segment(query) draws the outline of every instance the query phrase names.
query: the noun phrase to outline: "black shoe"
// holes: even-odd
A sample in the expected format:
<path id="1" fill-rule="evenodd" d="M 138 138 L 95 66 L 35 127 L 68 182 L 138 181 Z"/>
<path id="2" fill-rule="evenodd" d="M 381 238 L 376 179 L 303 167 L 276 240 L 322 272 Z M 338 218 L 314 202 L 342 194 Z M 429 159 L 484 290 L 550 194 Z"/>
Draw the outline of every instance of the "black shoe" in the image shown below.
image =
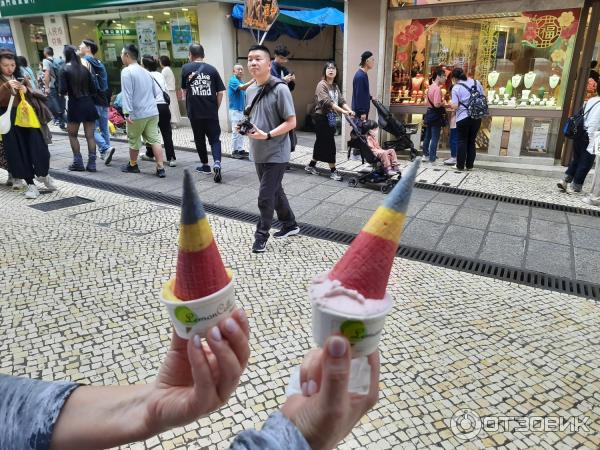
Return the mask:
<path id="1" fill-rule="evenodd" d="M 125 173 L 140 173 L 140 170 L 137 164 L 133 166 L 130 165 L 130 163 L 126 163 L 128 164 L 121 166 L 121 171 Z"/>
<path id="2" fill-rule="evenodd" d="M 73 163 L 68 166 L 68 170 L 70 171 L 74 171 L 85 172 L 86 170 L 85 166 L 78 164 Z"/>
<path id="3" fill-rule="evenodd" d="M 232 158 L 237 159 L 242 159 L 243 156 L 242 156 L 241 152 L 237 151 L 233 151 L 231 155 Z"/>
<path id="4" fill-rule="evenodd" d="M 272 235 L 276 238 L 284 238 L 299 234 L 300 230 L 300 229 L 296 224 L 295 226 L 282 228 L 281 230 Z"/>
<path id="5" fill-rule="evenodd" d="M 111 162 L 116 149 L 113 147 L 111 147 L 108 151 L 105 158 L 104 159 L 105 165 L 109 166 Z M 139 169 L 138 170 L 139 172 Z"/>
<path id="6" fill-rule="evenodd" d="M 289 164 L 287 164 L 286 169 L 286 171 L 294 171 L 295 169 Z"/>
<path id="7" fill-rule="evenodd" d="M 213 168 L 214 176 L 214 182 L 216 183 L 220 183 L 222 179 L 221 170 L 220 166 L 216 166 L 216 164 Z"/>
<path id="8" fill-rule="evenodd" d="M 200 173 L 202 173 L 206 175 L 210 175 L 211 173 L 211 169 L 209 165 L 207 164 L 205 165 L 197 166 L 195 170 Z"/>
<path id="9" fill-rule="evenodd" d="M 160 178 L 165 178 L 166 176 L 165 169 L 163 168 L 157 168 L 156 173 L 156 175 Z M 139 169 L 138 170 L 139 172 Z"/>
<path id="10" fill-rule="evenodd" d="M 256 239 L 253 245 L 252 250 L 253 253 L 262 253 L 266 251 L 266 246 L 267 242 L 265 240 L 261 239 Z"/>
<path id="11" fill-rule="evenodd" d="M 242 150 L 238 152 L 238 155 L 243 158 L 245 157 L 249 157 L 249 152 Z"/>

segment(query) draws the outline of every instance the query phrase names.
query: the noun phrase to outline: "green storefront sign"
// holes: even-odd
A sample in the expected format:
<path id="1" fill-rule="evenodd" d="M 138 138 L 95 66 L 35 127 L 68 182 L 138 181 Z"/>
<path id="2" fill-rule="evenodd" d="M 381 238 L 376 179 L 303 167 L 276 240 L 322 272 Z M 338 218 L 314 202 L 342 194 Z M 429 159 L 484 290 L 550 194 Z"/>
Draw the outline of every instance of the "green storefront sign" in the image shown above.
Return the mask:
<path id="1" fill-rule="evenodd" d="M 135 36 L 136 34 L 136 30 L 134 29 L 101 29 L 101 34 L 106 37 L 117 36 Z"/>
<path id="2" fill-rule="evenodd" d="M 151 3 L 155 3 L 161 0 L 59 0 L 0 0 L 0 13 L 2 17 L 36 15 L 58 13 L 91 9 L 114 7 L 124 7 L 128 5 Z"/>

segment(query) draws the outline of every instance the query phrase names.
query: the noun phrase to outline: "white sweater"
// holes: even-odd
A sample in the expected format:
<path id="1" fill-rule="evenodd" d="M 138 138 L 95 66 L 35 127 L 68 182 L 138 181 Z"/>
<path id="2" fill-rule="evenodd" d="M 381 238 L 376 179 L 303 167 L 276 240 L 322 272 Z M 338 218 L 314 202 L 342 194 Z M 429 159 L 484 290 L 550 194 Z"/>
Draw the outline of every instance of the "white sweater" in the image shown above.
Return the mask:
<path id="1" fill-rule="evenodd" d="M 584 126 L 590 139 L 590 142 L 587 150 L 589 153 L 593 153 L 593 143 L 594 133 L 600 130 L 600 104 L 595 105 L 600 102 L 600 96 L 596 96 L 589 99 L 586 103 L 584 110 L 585 119 L 584 120 Z"/>

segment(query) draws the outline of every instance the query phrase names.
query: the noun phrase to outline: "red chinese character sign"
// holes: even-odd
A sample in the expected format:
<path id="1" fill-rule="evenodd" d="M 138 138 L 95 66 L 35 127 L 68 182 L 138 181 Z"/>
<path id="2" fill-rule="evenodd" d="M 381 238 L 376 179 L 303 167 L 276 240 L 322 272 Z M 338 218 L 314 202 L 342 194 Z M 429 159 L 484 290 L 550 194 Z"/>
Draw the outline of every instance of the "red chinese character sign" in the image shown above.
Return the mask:
<path id="1" fill-rule="evenodd" d="M 252 30 L 257 30 L 259 37 L 261 31 L 264 32 L 262 39 L 256 39 L 262 43 L 269 29 L 277 19 L 279 12 L 279 8 L 277 0 L 245 0 L 245 5 L 243 22 L 243 26 Z"/>
<path id="2" fill-rule="evenodd" d="M 531 47 L 540 48 L 549 48 L 554 46 L 561 47 L 572 37 L 576 35 L 579 24 L 580 13 L 580 9 L 567 9 L 563 10 L 558 10 L 535 12 L 524 12 L 523 16 L 527 18 L 523 35 L 526 44 Z M 560 51 L 560 48 L 555 49 Z"/>

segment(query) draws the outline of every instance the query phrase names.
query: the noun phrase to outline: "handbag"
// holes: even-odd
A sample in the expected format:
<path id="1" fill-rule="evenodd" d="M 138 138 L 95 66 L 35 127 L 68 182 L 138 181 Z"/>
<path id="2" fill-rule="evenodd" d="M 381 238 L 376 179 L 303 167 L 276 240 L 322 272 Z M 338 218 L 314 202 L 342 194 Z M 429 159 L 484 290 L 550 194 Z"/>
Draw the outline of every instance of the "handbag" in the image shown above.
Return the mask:
<path id="1" fill-rule="evenodd" d="M 23 92 L 20 92 L 21 101 L 17 108 L 16 116 L 15 125 L 24 128 L 41 128 L 40 121 L 36 115 L 34 110 L 30 103 L 28 103 Z"/>
<path id="2" fill-rule="evenodd" d="M 9 101 L 7 111 L 0 116 L 0 134 L 2 135 L 6 134 L 10 131 L 12 123 L 11 122 L 11 116 L 12 108 L 14 101 L 14 95 L 11 95 Z"/>
<path id="3" fill-rule="evenodd" d="M 154 77 L 152 77 L 153 81 L 157 84 L 163 95 L 164 102 L 168 105 L 170 105 L 170 97 L 167 92 L 164 91 L 158 82 Z"/>
<path id="4" fill-rule="evenodd" d="M 337 124 L 337 115 L 334 111 L 330 111 L 326 113 L 327 120 L 329 127 L 334 128 L 336 128 Z"/>
<path id="5" fill-rule="evenodd" d="M 443 128 L 449 125 L 447 113 L 444 107 L 439 107 L 429 106 L 424 116 L 424 121 L 426 125 L 438 125 Z M 428 92 L 428 98 L 430 105 L 434 105 L 430 98 Z"/>
<path id="6" fill-rule="evenodd" d="M 591 141 L 592 154 L 596 155 L 600 155 L 600 131 L 595 131 L 591 137 L 590 135 Z M 596 170 L 600 170 L 600 167 L 597 167 Z"/>
<path id="7" fill-rule="evenodd" d="M 575 114 L 569 117 L 566 121 L 563 127 L 562 131 L 564 136 L 568 139 L 575 139 L 576 136 L 582 132 L 584 132 L 584 123 L 585 119 L 589 114 L 592 110 L 600 101 L 598 101 L 587 111 L 585 111 L 585 105 Z"/>

